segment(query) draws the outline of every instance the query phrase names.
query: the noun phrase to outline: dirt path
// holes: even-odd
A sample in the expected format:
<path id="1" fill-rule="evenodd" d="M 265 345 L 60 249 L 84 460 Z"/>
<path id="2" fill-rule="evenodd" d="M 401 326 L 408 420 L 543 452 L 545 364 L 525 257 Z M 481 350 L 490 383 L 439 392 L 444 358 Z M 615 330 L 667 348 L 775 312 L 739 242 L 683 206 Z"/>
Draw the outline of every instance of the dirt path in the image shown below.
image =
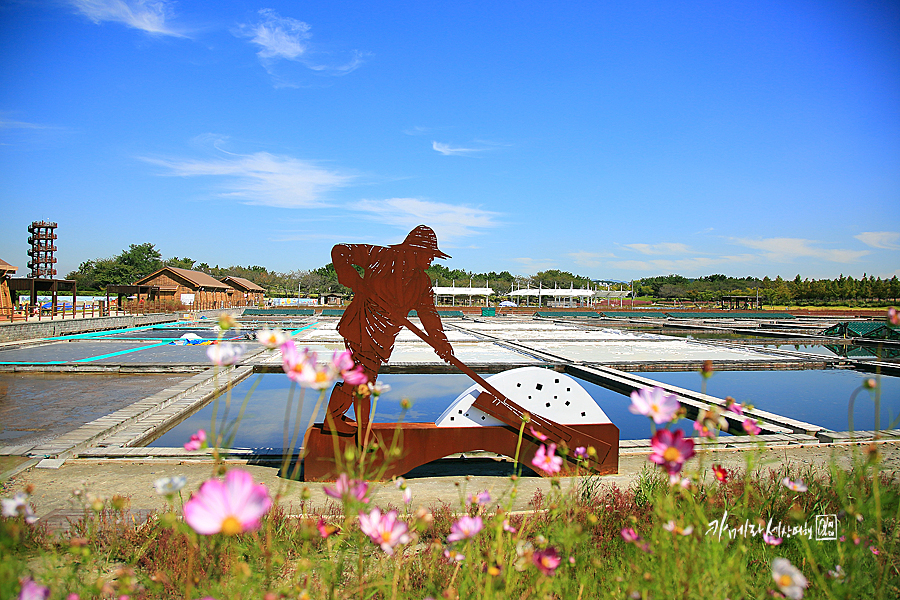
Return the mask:
<path id="1" fill-rule="evenodd" d="M 28 486 L 34 486 L 31 500 L 39 517 L 74 513 L 73 490 L 80 489 L 101 498 L 109 498 L 116 494 L 130 497 L 132 510 L 159 510 L 165 507 L 165 500 L 155 492 L 154 481 L 163 477 L 181 475 L 187 477 L 184 499 L 212 474 L 212 463 L 206 460 L 142 461 L 73 459 L 68 461 L 59 469 L 29 469 L 3 484 L 2 497 L 9 497 Z M 440 476 L 414 477 L 407 480 L 413 495 L 411 506 L 436 506 L 446 502 L 456 508 L 466 494 L 488 490 L 495 500 L 507 496 L 512 487 L 509 477 L 501 474 L 509 471 L 509 465 L 485 466 L 484 460 L 467 463 L 454 463 L 447 474 Z M 832 462 L 846 469 L 854 452 L 864 452 L 867 446 L 821 445 L 773 447 L 761 451 L 756 462 L 764 469 L 777 469 L 786 464 L 801 473 L 810 468 L 823 473 Z M 303 490 L 308 488 L 312 507 L 323 508 L 329 500 L 322 491 L 323 484 L 288 481 L 278 477 L 278 468 L 231 461 L 228 467 L 245 469 L 273 492 L 281 490 L 283 503 L 291 514 L 299 511 Z M 604 484 L 628 488 L 648 464 L 646 454 L 620 456 L 619 474 L 601 477 Z M 530 501 L 537 489 L 545 493 L 550 490 L 550 480 L 537 477 L 521 477 L 512 510 L 528 510 Z M 703 469 L 708 475 L 710 465 L 717 463 L 731 469 L 744 469 L 748 455 L 742 450 L 720 450 L 702 456 Z M 896 479 L 900 478 L 900 441 L 879 442 L 883 467 Z M 392 483 L 373 484 L 372 496 L 375 505 L 403 507 L 401 494 Z M 561 481 L 564 489 L 577 485 L 577 480 L 566 478 Z M 702 463 L 695 457 L 686 467 L 695 469 Z"/>

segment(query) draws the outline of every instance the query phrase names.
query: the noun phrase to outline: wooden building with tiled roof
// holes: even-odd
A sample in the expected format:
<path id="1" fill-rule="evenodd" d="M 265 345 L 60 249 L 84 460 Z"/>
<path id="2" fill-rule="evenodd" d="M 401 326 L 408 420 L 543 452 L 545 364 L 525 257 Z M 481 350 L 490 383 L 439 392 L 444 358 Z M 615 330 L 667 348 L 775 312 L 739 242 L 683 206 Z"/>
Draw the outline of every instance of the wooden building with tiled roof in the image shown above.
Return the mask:
<path id="1" fill-rule="evenodd" d="M 167 266 L 136 281 L 133 285 L 150 286 L 158 288 L 159 300 L 166 300 L 170 299 L 181 303 L 195 310 L 226 308 L 234 306 L 233 299 L 236 294 L 236 290 L 226 283 L 217 280 L 206 273 L 179 268 Z"/>
<path id="2" fill-rule="evenodd" d="M 266 290 L 260 286 L 244 278 L 233 276 L 227 276 L 221 281 L 232 287 L 235 291 L 232 298 L 233 306 L 259 306 L 263 304 Z"/>

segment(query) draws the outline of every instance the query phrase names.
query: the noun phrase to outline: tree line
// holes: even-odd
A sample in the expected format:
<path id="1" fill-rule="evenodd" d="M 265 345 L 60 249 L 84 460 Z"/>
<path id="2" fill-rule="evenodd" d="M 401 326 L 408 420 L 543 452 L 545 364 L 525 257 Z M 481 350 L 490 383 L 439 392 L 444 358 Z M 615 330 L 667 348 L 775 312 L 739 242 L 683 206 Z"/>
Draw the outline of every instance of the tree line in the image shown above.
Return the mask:
<path id="1" fill-rule="evenodd" d="M 635 295 L 663 299 L 676 299 L 703 302 L 717 301 L 724 295 L 758 295 L 767 304 L 858 303 L 896 301 L 900 296 L 900 282 L 897 275 L 888 280 L 865 275 L 859 279 L 843 275 L 835 279 L 802 279 L 799 274 L 792 280 L 749 277 L 738 278 L 715 274 L 697 278 L 669 275 L 638 279 L 633 282 Z M 244 278 L 264 288 L 271 297 L 312 296 L 330 293 L 348 294 L 350 290 L 339 283 L 332 263 L 313 270 L 271 271 L 262 266 L 214 266 L 185 257 L 164 259 L 153 243 L 133 244 L 114 257 L 88 260 L 67 275 L 67 279 L 76 280 L 80 291 L 101 291 L 108 285 L 128 285 L 166 266 L 200 271 L 219 279 L 230 275 Z M 504 296 L 514 289 L 531 287 L 560 288 L 597 286 L 597 282 L 589 277 L 555 269 L 541 271 L 531 276 L 516 276 L 507 271 L 478 273 L 461 269 L 451 269 L 436 262 L 425 271 L 434 286 L 491 287 L 497 296 Z"/>
<path id="2" fill-rule="evenodd" d="M 716 274 L 698 278 L 688 278 L 678 275 L 673 275 L 645 278 L 635 281 L 635 291 L 637 295 L 665 299 L 677 299 L 704 302 L 716 301 L 725 295 L 759 296 L 766 304 L 841 304 L 849 302 L 858 303 L 882 303 L 900 298 L 900 281 L 896 275 L 889 279 L 865 275 L 858 279 L 841 274 L 837 279 L 803 279 L 799 274 L 792 280 L 786 280 L 777 275 L 776 279 L 751 277 L 737 278 Z"/>

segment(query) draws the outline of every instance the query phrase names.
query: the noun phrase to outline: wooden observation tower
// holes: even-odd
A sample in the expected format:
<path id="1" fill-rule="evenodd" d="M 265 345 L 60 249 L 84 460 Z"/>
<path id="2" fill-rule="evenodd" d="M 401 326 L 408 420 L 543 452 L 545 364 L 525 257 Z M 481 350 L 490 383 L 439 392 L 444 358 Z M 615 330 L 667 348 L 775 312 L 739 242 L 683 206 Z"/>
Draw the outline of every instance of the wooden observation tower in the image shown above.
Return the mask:
<path id="1" fill-rule="evenodd" d="M 54 231 L 57 227 L 57 222 L 35 221 L 28 228 L 29 236 L 28 241 L 31 247 L 27 252 L 30 258 L 27 265 L 31 272 L 30 277 L 37 279 L 52 279 L 57 273 L 55 266 L 57 260 L 54 255 L 57 248 L 55 244 L 57 237 Z"/>

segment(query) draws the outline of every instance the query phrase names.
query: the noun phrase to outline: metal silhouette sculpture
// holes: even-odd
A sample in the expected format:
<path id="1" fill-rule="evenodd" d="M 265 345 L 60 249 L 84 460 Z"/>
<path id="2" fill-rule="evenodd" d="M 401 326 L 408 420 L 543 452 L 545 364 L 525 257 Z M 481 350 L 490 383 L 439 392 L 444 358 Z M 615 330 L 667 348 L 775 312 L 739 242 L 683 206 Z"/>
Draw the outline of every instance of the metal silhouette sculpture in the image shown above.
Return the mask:
<path id="1" fill-rule="evenodd" d="M 448 342 L 436 309 L 430 280 L 425 271 L 435 258 L 451 258 L 438 249 L 436 234 L 431 228 L 421 225 L 412 230 L 401 244 L 386 247 L 361 244 L 339 244 L 332 249 L 332 261 L 340 283 L 354 291 L 354 297 L 338 324 L 338 332 L 342 335 L 355 363 L 363 367 L 370 383 L 375 383 L 381 364 L 388 361 L 401 326 L 408 325 L 407 314 L 414 309 L 428 335 L 428 341 L 442 359 L 448 360 L 454 353 Z M 332 392 L 327 410 L 326 427 L 338 433 L 352 433 L 367 430 L 370 408 L 369 397 L 357 395 L 339 383 Z M 344 415 L 352 403 L 359 425 L 352 422 Z M 361 275 L 353 266 L 363 269 Z"/>
<path id="2" fill-rule="evenodd" d="M 618 455 L 618 429 L 611 423 L 566 425 L 536 414 L 529 414 L 454 356 L 436 309 L 430 280 L 425 271 L 435 258 L 451 258 L 439 250 L 435 232 L 424 224 L 413 229 L 402 243 L 386 247 L 361 244 L 339 244 L 332 249 L 332 258 L 339 282 L 353 290 L 354 297 L 338 324 L 338 331 L 342 335 L 355 363 L 362 366 L 371 383 L 375 382 L 381 365 L 389 360 L 397 334 L 404 326 L 431 346 L 441 359 L 451 364 L 467 375 L 482 389 L 472 406 L 502 422 L 502 426 L 476 427 L 439 427 L 432 423 L 371 423 L 369 397 L 339 383 L 332 391 L 326 411 L 325 421 L 312 427 L 305 436 L 304 476 L 308 480 L 333 480 L 337 475 L 337 458 L 349 444 L 367 448 L 373 440 L 379 448 L 370 464 L 386 464 L 385 477 L 403 474 L 416 467 L 451 454 L 481 449 L 513 457 L 519 447 L 519 460 L 527 465 L 545 440 L 571 450 L 579 446 L 595 448 L 596 454 L 589 465 L 600 473 L 617 473 Z M 416 326 L 407 316 L 414 309 L 423 327 Z M 402 448 L 400 456 L 385 456 L 387 448 Z M 352 404 L 357 421 L 350 420 L 346 414 Z M 562 472 L 571 471 L 575 463 L 566 463 Z M 520 442 L 523 420 L 530 423 L 525 429 Z"/>

